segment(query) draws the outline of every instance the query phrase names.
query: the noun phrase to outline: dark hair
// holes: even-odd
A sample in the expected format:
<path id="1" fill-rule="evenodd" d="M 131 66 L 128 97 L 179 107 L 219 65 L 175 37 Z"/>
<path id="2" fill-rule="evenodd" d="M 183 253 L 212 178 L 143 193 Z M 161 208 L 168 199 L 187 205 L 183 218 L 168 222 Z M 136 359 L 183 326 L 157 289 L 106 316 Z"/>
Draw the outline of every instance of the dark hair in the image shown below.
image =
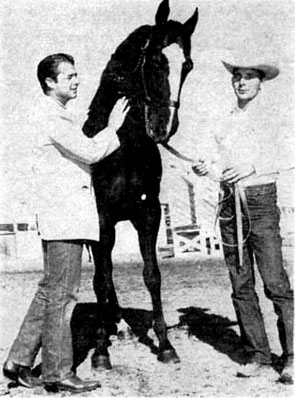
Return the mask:
<path id="1" fill-rule="evenodd" d="M 37 71 L 37 76 L 40 83 L 42 89 L 45 94 L 47 93 L 49 89 L 46 83 L 46 78 L 50 78 L 55 81 L 58 74 L 57 70 L 59 65 L 64 62 L 69 63 L 73 65 L 75 64 L 74 59 L 71 55 L 66 54 L 62 53 L 50 55 L 45 58 L 38 64 Z"/>

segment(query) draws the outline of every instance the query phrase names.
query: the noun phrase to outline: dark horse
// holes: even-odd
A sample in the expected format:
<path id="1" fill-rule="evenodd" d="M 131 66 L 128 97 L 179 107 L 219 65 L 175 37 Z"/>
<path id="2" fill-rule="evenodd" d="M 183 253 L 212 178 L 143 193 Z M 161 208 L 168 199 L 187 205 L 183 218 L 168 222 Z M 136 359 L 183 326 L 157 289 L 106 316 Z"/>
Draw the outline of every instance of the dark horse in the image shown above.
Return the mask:
<path id="1" fill-rule="evenodd" d="M 159 340 L 158 360 L 165 362 L 178 362 L 179 358 L 167 337 L 167 328 L 164 320 L 161 299 L 161 278 L 156 256 L 156 243 L 161 215 L 160 204 L 158 200 L 162 170 L 161 159 L 157 143 L 167 143 L 168 139 L 176 132 L 178 125 L 178 109 L 182 85 L 193 64 L 190 56 L 191 44 L 191 37 L 198 20 L 198 10 L 183 24 L 168 19 L 169 11 L 169 0 L 164 0 L 160 4 L 155 17 L 156 24 L 152 26 L 147 25 L 139 27 L 120 44 L 108 63 L 102 75 L 99 87 L 89 108 L 88 117 L 83 128 L 84 133 L 91 138 L 107 125 L 109 115 L 116 101 L 123 96 L 129 99 L 130 110 L 118 134 L 121 145 L 113 154 L 92 167 L 92 174 L 100 220 L 100 241 L 94 253 L 95 270 L 94 289 L 98 303 L 98 328 L 96 336 L 96 349 L 92 357 L 92 365 L 94 369 L 100 367 L 111 368 L 107 347 L 109 346 L 108 313 L 121 314 L 112 279 L 112 262 L 111 255 L 115 240 L 115 224 L 123 220 L 130 220 L 138 233 L 140 249 L 144 262 L 143 275 L 145 283 L 151 295 L 153 311 L 153 328 Z M 184 61 L 180 64 L 178 90 L 172 102 L 169 80 L 170 69 L 168 60 L 162 50 L 175 43 Z"/>

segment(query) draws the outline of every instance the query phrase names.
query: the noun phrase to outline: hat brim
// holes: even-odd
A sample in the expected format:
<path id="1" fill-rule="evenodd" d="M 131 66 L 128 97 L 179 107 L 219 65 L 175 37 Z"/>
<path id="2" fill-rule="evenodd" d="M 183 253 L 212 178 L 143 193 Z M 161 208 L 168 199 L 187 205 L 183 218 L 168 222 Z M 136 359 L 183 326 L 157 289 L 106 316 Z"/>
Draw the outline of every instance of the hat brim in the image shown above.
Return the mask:
<path id="1" fill-rule="evenodd" d="M 268 64 L 256 64 L 246 65 L 230 64 L 222 60 L 222 62 L 225 68 L 232 74 L 233 74 L 236 69 L 253 69 L 261 71 L 264 75 L 265 76 L 265 80 L 270 80 L 276 78 L 280 72 L 278 67 L 274 65 Z"/>

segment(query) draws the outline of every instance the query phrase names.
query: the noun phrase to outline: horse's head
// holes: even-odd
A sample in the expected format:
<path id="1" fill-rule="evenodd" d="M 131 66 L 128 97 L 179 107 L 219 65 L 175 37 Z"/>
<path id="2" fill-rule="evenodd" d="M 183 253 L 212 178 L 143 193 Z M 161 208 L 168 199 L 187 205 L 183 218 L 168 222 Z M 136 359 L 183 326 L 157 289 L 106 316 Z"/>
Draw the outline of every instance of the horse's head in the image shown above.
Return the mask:
<path id="1" fill-rule="evenodd" d="M 156 24 L 152 29 L 143 49 L 142 70 L 142 77 L 145 93 L 145 113 L 147 134 L 157 142 L 167 142 L 176 132 L 179 124 L 178 115 L 178 111 L 180 104 L 181 91 L 185 80 L 188 74 L 193 68 L 193 62 L 191 58 L 191 36 L 195 29 L 198 19 L 198 9 L 196 9 L 193 15 L 183 24 L 179 22 L 167 19 L 170 13 L 169 4 L 169 0 L 163 0 L 159 6 L 155 18 Z"/>
<path id="2" fill-rule="evenodd" d="M 195 29 L 198 19 L 198 10 L 184 23 L 168 20 L 169 12 L 169 0 L 163 0 L 159 6 L 156 14 L 154 26 L 145 25 L 134 31 L 116 50 L 103 73 L 98 90 L 90 106 L 88 118 L 84 125 L 83 130 L 87 136 L 93 136 L 107 125 L 109 114 L 114 104 L 119 97 L 124 96 L 128 97 L 131 108 L 119 133 L 123 140 L 128 137 L 136 141 L 143 134 L 147 135 L 157 143 L 166 143 L 172 135 L 176 133 L 178 126 L 178 109 L 180 105 L 180 97 L 183 84 L 188 74 L 193 67 L 191 56 L 191 36 Z"/>

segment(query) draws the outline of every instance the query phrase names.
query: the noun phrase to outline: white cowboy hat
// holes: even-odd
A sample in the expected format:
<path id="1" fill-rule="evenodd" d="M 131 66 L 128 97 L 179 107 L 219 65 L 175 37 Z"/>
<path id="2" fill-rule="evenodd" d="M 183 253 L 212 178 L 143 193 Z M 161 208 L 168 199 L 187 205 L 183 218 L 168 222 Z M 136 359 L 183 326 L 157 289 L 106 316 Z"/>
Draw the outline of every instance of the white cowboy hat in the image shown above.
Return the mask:
<path id="1" fill-rule="evenodd" d="M 265 80 L 269 80 L 273 79 L 278 76 L 278 75 L 280 71 L 278 67 L 273 64 L 256 63 L 252 63 L 232 64 L 226 62 L 222 60 L 222 62 L 226 69 L 232 74 L 233 74 L 234 70 L 239 69 L 237 68 L 248 69 L 254 69 L 263 72 L 265 79 Z"/>

